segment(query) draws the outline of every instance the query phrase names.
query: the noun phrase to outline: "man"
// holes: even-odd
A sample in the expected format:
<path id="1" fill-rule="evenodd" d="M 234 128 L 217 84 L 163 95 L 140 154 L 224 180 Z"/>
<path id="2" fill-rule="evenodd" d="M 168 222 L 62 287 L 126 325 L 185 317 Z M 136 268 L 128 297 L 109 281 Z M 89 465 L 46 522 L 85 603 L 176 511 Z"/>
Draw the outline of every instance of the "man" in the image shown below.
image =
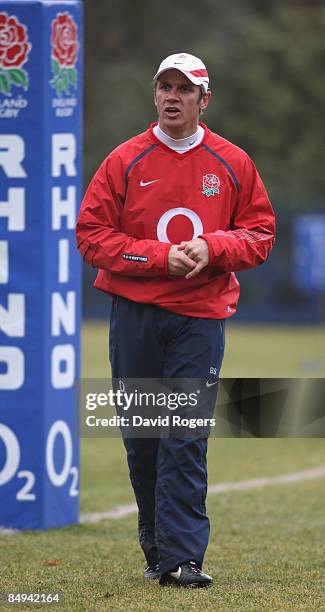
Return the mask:
<path id="1" fill-rule="evenodd" d="M 187 53 L 168 56 L 161 64 L 154 78 L 154 100 L 159 120 L 145 132 L 120 145 L 103 162 L 89 186 L 80 210 L 77 231 L 78 248 L 86 262 L 99 269 L 95 287 L 113 295 L 110 329 L 110 357 L 113 377 L 123 381 L 129 378 L 198 379 L 215 391 L 224 352 L 224 320 L 235 313 L 239 296 L 239 285 L 234 272 L 261 265 L 267 258 L 274 243 L 274 214 L 265 189 L 254 164 L 246 153 L 199 123 L 199 116 L 209 105 L 211 98 L 208 72 L 201 60 Z M 212 578 L 201 569 L 209 537 L 209 523 L 205 509 L 207 486 L 206 458 L 207 437 L 124 439 L 131 479 L 139 510 L 139 539 L 148 564 L 145 577 L 160 578 L 160 583 L 194 587 L 211 586 Z"/>

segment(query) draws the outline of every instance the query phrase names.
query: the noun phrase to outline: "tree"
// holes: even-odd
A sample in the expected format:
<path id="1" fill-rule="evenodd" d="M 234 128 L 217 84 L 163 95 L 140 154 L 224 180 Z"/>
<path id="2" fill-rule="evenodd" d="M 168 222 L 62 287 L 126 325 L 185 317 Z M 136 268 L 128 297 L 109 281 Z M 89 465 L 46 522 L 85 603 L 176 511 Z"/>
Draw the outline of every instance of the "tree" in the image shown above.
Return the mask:
<path id="1" fill-rule="evenodd" d="M 86 154 L 85 165 L 87 182 L 99 163 L 115 145 L 147 127 L 156 118 L 152 99 L 152 75 L 160 60 L 169 53 L 186 50 L 202 57 L 208 66 L 214 98 L 205 118 L 210 127 L 248 151 L 259 168 L 273 200 L 281 200 L 289 207 L 300 210 L 309 202 L 317 209 L 323 196 L 325 184 L 323 135 L 320 128 L 325 102 L 325 84 L 321 71 L 325 61 L 325 9 L 319 2 L 261 2 L 257 11 L 255 0 L 227 3 L 203 0 L 198 4 L 192 0 L 168 0 L 162 5 L 144 0 L 111 0 L 103 2 L 86 0 Z"/>
<path id="2" fill-rule="evenodd" d="M 325 102 L 325 83 L 320 73 L 325 62 L 325 11 L 311 6 L 281 6 L 270 15 L 246 14 L 244 18 L 235 17 L 226 24 L 227 43 L 216 52 L 215 46 L 208 36 L 200 46 L 214 77 L 215 105 L 209 105 L 209 124 L 218 131 L 244 148 L 251 154 L 260 169 L 272 195 L 275 200 L 284 200 L 293 208 L 300 208 L 312 200 L 317 208 L 325 188 L 323 135 L 320 128 Z"/>

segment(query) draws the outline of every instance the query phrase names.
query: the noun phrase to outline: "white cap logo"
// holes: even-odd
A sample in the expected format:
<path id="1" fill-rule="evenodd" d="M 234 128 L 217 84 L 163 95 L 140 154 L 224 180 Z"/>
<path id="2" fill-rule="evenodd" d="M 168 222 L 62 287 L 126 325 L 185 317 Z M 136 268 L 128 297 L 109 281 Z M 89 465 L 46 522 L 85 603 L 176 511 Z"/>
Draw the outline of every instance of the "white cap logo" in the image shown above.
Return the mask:
<path id="1" fill-rule="evenodd" d="M 192 55 L 184 53 L 177 53 L 169 56 L 162 61 L 157 72 L 154 77 L 154 81 L 164 72 L 171 69 L 176 69 L 183 73 L 193 84 L 200 86 L 203 92 L 206 93 L 209 86 L 209 76 L 206 67 L 200 59 Z"/>

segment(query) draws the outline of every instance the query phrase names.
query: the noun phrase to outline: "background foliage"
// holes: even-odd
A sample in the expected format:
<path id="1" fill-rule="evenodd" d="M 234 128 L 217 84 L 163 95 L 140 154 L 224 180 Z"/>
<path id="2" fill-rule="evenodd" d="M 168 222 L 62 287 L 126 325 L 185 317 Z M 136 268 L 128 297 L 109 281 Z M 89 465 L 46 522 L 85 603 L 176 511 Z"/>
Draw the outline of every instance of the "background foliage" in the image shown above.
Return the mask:
<path id="1" fill-rule="evenodd" d="M 325 64 L 325 10 L 323 2 L 233 1 L 229 3 L 212 0 L 165 0 L 164 4 L 144 0 L 86 0 L 86 113 L 85 134 L 86 144 L 85 177 L 87 182 L 99 163 L 114 146 L 147 127 L 155 119 L 151 80 L 156 67 L 164 56 L 176 51 L 189 51 L 202 57 L 209 70 L 214 98 L 204 118 L 210 128 L 247 150 L 259 168 L 273 200 L 281 200 L 289 209 L 302 210 L 309 201 L 314 206 L 320 204 L 325 185 L 324 161 L 324 138 L 320 128 L 325 104 L 325 81 L 322 77 L 322 68 Z"/>

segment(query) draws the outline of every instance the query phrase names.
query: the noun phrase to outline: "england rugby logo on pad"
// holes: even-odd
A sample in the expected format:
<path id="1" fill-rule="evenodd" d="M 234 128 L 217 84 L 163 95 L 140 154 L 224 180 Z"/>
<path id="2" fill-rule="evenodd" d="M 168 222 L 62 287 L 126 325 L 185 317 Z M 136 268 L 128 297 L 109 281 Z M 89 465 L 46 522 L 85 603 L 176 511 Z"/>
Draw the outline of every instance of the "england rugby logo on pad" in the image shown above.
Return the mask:
<path id="1" fill-rule="evenodd" d="M 22 67 L 27 61 L 32 45 L 28 40 L 27 29 L 19 20 L 17 16 L 9 15 L 5 12 L 0 12 L 0 93 L 8 97 L 12 95 L 11 87 L 21 87 L 26 91 L 28 88 L 28 72 Z"/>
<path id="2" fill-rule="evenodd" d="M 78 30 L 77 25 L 70 13 L 66 12 L 62 13 L 58 13 L 56 17 L 52 22 L 51 36 L 52 54 L 52 62 L 51 64 L 53 77 L 49 84 L 56 90 L 56 94 L 60 97 L 64 94 L 70 95 L 70 88 L 77 89 L 78 74 L 75 67 L 78 57 L 78 53 L 80 46 L 78 40 Z"/>

